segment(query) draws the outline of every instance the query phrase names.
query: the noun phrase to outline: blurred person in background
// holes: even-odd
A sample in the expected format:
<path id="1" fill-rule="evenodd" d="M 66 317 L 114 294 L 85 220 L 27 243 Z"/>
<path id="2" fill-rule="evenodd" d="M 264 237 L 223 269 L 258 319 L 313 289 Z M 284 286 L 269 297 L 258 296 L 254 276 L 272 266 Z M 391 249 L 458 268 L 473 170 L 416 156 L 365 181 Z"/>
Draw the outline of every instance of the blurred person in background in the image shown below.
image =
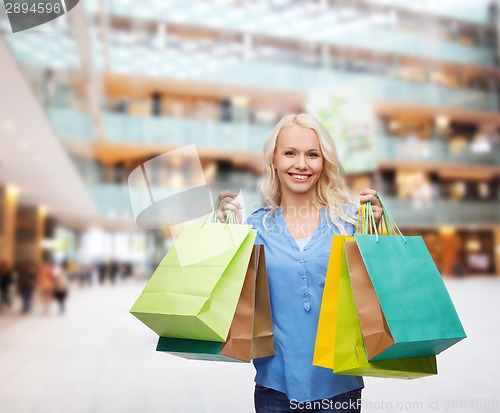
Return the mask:
<path id="1" fill-rule="evenodd" d="M 133 265 L 129 262 L 125 262 L 123 268 L 123 276 L 126 280 L 127 279 L 133 275 Z"/>
<path id="2" fill-rule="evenodd" d="M 382 215 L 382 209 L 375 190 L 366 188 L 359 195 L 359 202 L 353 199 L 343 178 L 342 169 L 333 140 L 327 130 L 310 114 L 287 115 L 276 125 L 264 148 L 266 176 L 261 188 L 266 201 L 266 208 L 257 209 L 246 221 L 258 231 L 255 243 L 264 245 L 274 334 L 275 355 L 253 360 L 256 371 L 254 398 L 256 413 L 282 413 L 298 411 L 291 402 L 321 402 L 321 412 L 360 412 L 361 390 L 364 386 L 362 377 L 333 374 L 331 370 L 312 365 L 318 321 L 332 238 L 334 234 L 353 235 L 355 231 L 358 204 L 371 203 L 377 225 Z M 241 205 L 235 200 L 236 194 L 229 191 L 219 193 L 220 204 L 216 214 L 223 223 L 230 211 L 236 213 L 241 223 Z M 340 410 L 337 405 L 350 407 Z"/>
<path id="3" fill-rule="evenodd" d="M 25 259 L 22 263 L 19 269 L 18 274 L 17 283 L 18 281 L 18 289 L 22 299 L 22 313 L 25 314 L 29 313 L 31 309 L 32 300 L 37 281 L 37 269 L 35 263 L 29 259 Z"/>
<path id="4" fill-rule="evenodd" d="M 78 277 L 79 272 L 79 268 L 77 262 L 73 260 L 69 260 L 71 261 L 64 261 L 66 262 L 67 270 L 67 277 L 68 281 L 72 281 L 74 279 Z"/>
<path id="5" fill-rule="evenodd" d="M 105 262 L 101 262 L 97 265 L 98 271 L 98 276 L 99 282 L 100 284 L 104 284 L 107 272 L 109 271 Z"/>
<path id="6" fill-rule="evenodd" d="M 41 302 L 42 308 L 42 312 L 44 315 L 48 314 L 52 300 L 54 296 L 55 278 L 55 269 L 52 260 L 47 260 L 41 270 L 38 279 L 38 284 L 39 294 Z"/>
<path id="7" fill-rule="evenodd" d="M 112 260 L 109 264 L 109 274 L 110 280 L 112 284 L 115 284 L 116 279 L 118 275 L 120 267 L 119 268 L 119 263 L 114 260 Z"/>
<path id="8" fill-rule="evenodd" d="M 92 277 L 94 269 L 94 267 L 92 264 L 88 264 L 82 266 L 78 273 L 79 284 L 81 288 L 87 284 L 90 286 L 92 283 Z"/>
<path id="9" fill-rule="evenodd" d="M 3 311 L 3 307 L 10 308 L 11 302 L 10 291 L 10 287 L 13 281 L 13 273 L 12 269 L 7 261 L 0 262 L 0 312 Z"/>
<path id="10" fill-rule="evenodd" d="M 55 271 L 54 292 L 54 298 L 57 302 L 59 306 L 59 313 L 62 315 L 65 311 L 65 304 L 68 292 L 69 287 L 68 274 L 68 266 L 67 262 L 63 262 L 59 268 Z"/>

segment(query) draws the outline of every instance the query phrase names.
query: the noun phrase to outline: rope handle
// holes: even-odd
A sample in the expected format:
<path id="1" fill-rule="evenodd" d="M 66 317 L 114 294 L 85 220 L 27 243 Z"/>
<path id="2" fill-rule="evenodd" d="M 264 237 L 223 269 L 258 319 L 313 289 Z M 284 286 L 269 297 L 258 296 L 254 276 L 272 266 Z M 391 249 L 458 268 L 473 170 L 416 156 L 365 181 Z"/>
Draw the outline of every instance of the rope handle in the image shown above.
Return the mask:
<path id="1" fill-rule="evenodd" d="M 383 200 L 381 196 L 377 192 L 377 197 L 379 200 L 381 205 L 384 212 L 384 217 L 387 224 L 386 224 L 388 228 L 388 232 L 389 236 L 391 232 L 396 236 L 396 229 L 399 234 L 403 240 L 403 241 L 406 245 L 406 239 L 401 232 L 395 221 L 390 213 Z"/>
<path id="2" fill-rule="evenodd" d="M 367 202 L 358 208 L 358 218 L 356 226 L 356 233 L 369 234 L 376 235 L 376 242 L 379 242 L 379 232 L 378 232 L 372 206 L 370 202 Z M 406 244 L 406 239 L 403 235 L 392 217 L 380 195 L 381 194 L 377 194 L 377 198 L 379 199 L 383 211 L 381 219 L 381 229 L 380 234 L 386 233 L 389 236 L 396 236 L 399 234 Z"/>
<path id="3" fill-rule="evenodd" d="M 358 218 L 356 226 L 356 232 L 364 234 L 378 234 L 378 232 L 375 224 L 375 220 L 371 206 L 370 201 L 365 204 L 361 205 L 358 211 Z"/>
<path id="4" fill-rule="evenodd" d="M 209 213 L 206 217 L 202 225 L 202 229 L 204 227 L 207 222 L 212 223 L 222 223 L 218 217 L 217 215 L 217 211 L 220 205 L 220 200 L 218 195 L 217 198 L 213 205 L 212 205 L 211 209 Z M 234 211 L 230 210 L 229 210 L 227 214 L 225 224 L 225 228 L 229 224 L 239 224 L 238 219 Z M 209 219 L 210 216 L 210 221 Z"/>

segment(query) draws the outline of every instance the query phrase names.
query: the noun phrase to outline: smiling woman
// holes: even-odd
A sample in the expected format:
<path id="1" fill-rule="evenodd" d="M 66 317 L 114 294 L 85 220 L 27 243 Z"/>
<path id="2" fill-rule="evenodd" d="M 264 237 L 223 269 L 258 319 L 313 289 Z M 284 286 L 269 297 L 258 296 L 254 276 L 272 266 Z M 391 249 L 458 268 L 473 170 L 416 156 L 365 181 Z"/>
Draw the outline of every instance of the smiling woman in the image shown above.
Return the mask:
<path id="1" fill-rule="evenodd" d="M 257 413 L 287 412 L 297 411 L 297 403 L 317 402 L 313 406 L 321 406 L 321 412 L 359 412 L 363 378 L 332 374 L 331 370 L 312 365 L 316 332 L 332 237 L 336 234 L 352 235 L 355 230 L 357 204 L 351 195 L 342 177 L 342 169 L 333 140 L 327 131 L 317 119 L 307 114 L 293 114 L 285 117 L 276 125 L 264 148 L 266 175 L 261 189 L 268 206 L 255 211 L 247 221 L 259 231 L 255 243 L 264 244 L 273 324 L 275 356 L 253 360 L 256 369 L 255 406 Z M 220 194 L 219 216 L 223 221 L 228 211 L 232 210 L 238 213 L 241 207 L 234 199 L 237 195 L 226 190 Z M 371 201 L 377 221 L 382 212 L 374 190 L 368 189 L 360 193 L 359 203 Z"/>

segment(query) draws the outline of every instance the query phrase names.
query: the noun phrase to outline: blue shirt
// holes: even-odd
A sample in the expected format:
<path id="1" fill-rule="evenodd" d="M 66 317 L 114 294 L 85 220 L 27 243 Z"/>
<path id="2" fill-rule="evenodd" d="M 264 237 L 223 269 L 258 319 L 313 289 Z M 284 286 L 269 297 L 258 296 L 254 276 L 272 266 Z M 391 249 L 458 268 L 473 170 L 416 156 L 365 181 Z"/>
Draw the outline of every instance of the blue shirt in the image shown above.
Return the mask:
<path id="1" fill-rule="evenodd" d="M 303 401 L 310 401 L 328 398 L 363 387 L 363 379 L 359 377 L 333 374 L 332 370 L 312 365 L 316 333 L 332 238 L 333 234 L 339 234 L 338 229 L 327 219 L 324 208 L 320 213 L 320 223 L 311 239 L 302 252 L 288 230 L 280 207 L 267 221 L 264 228 L 263 218 L 268 209 L 261 208 L 253 213 L 246 221 L 259 231 L 255 242 L 264 244 L 272 314 L 275 352 L 274 356 L 253 360 L 256 371 L 256 383 L 285 393 L 290 400 Z M 348 235 L 354 234 L 356 226 L 343 221 Z M 355 216 L 354 207 L 350 213 Z"/>

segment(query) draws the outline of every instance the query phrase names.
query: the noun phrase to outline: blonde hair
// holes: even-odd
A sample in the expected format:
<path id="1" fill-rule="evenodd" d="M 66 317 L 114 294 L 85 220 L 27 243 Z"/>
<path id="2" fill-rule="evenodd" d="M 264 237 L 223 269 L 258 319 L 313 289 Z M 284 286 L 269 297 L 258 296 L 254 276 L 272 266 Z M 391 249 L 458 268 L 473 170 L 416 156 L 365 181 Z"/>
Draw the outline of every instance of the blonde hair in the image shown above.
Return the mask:
<path id="1" fill-rule="evenodd" d="M 265 178 L 260 188 L 265 199 L 267 206 L 271 208 L 264 216 L 264 226 L 271 215 L 275 213 L 281 202 L 281 191 L 280 182 L 273 164 L 273 160 L 278 136 L 282 129 L 288 127 L 296 125 L 302 127 L 312 129 L 317 135 L 324 160 L 322 171 L 313 195 L 313 202 L 326 208 L 327 215 L 331 221 L 338 229 L 341 234 L 347 234 L 339 219 L 356 224 L 355 218 L 346 214 L 349 206 L 357 206 L 342 177 L 343 171 L 334 142 L 329 133 L 315 117 L 306 113 L 290 114 L 282 118 L 276 125 L 271 135 L 264 146 L 264 155 L 266 166 Z"/>

